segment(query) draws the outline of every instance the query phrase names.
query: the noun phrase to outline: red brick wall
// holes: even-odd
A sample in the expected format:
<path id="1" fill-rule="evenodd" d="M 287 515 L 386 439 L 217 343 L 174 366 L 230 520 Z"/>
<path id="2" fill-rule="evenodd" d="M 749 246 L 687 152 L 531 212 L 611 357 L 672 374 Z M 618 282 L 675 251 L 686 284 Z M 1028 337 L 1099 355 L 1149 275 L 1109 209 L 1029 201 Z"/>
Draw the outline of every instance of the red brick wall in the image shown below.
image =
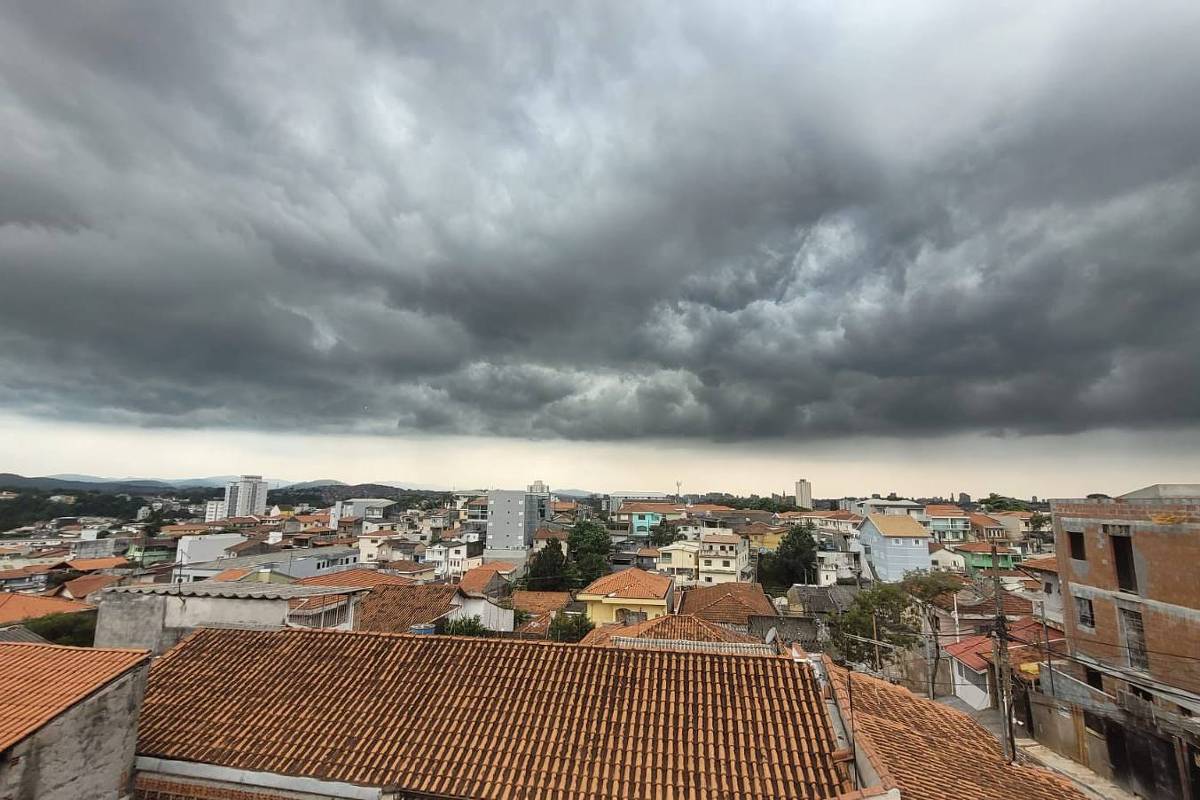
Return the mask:
<path id="1" fill-rule="evenodd" d="M 1112 501 L 1055 501 L 1052 505 L 1059 573 L 1064 587 L 1064 617 L 1068 638 L 1075 650 L 1116 666 L 1126 666 L 1127 655 L 1118 620 L 1117 602 L 1101 597 L 1093 598 L 1095 632 L 1079 627 L 1070 585 L 1084 585 L 1115 592 L 1118 586 L 1111 540 L 1101 529 L 1104 523 L 1130 524 L 1140 597 L 1200 611 L 1200 577 L 1195 570 L 1200 566 L 1200 503 L 1165 501 L 1128 502 Z M 1144 603 L 1140 604 L 1152 678 L 1198 693 L 1200 688 L 1200 614 L 1164 613 Z M 1083 529 L 1087 562 L 1072 561 L 1066 531 Z"/>

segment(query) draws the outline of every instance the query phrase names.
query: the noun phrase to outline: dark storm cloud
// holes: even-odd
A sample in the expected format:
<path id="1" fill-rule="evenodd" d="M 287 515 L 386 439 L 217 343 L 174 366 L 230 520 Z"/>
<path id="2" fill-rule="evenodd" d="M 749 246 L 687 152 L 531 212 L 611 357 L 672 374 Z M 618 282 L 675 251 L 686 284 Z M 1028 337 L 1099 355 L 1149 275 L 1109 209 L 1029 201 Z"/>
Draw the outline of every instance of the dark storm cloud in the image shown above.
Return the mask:
<path id="1" fill-rule="evenodd" d="M 946 3 L 910 8 L 902 22 L 851 9 L 712 4 L 134 4 L 11 3 L 0 11 L 0 408 L 51 418 L 153 425 L 384 432 L 417 431 L 578 438 L 699 437 L 720 440 L 847 433 L 1039 432 L 1200 422 L 1200 16 L 1196 3 L 1111 7 L 1075 2 L 1006 10 Z"/>

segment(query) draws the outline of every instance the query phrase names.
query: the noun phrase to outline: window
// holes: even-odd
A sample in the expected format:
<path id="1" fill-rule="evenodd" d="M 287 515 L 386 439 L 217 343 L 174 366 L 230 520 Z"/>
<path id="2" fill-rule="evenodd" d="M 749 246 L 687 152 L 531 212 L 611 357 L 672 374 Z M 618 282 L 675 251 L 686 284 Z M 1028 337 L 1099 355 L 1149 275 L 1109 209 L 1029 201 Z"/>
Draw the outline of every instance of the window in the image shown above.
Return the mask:
<path id="1" fill-rule="evenodd" d="M 1149 669 L 1148 655 L 1146 651 L 1142 616 L 1140 612 L 1124 608 L 1119 608 L 1122 633 L 1127 653 L 1128 663 L 1131 668 L 1144 671 Z"/>
<path id="2" fill-rule="evenodd" d="M 1043 586 L 1044 595 L 1045 594 L 1049 595 L 1053 593 L 1052 586 L 1051 582 L 1045 582 Z"/>
<path id="3" fill-rule="evenodd" d="M 1086 560 L 1086 551 L 1083 531 L 1068 531 L 1070 555 L 1073 560 Z"/>
<path id="4" fill-rule="evenodd" d="M 725 567 L 729 567 L 730 565 L 730 561 L 728 560 L 723 560 L 722 562 L 722 566 Z"/>
<path id="5" fill-rule="evenodd" d="M 711 566 L 712 564 L 712 560 L 710 559 L 705 559 L 704 561 L 704 565 L 707 566 Z"/>
<path id="6" fill-rule="evenodd" d="M 1085 668 L 1086 681 L 1089 686 L 1097 690 L 1104 691 L 1102 674 L 1100 671 L 1090 668 Z"/>
<path id="7" fill-rule="evenodd" d="M 1138 594 L 1138 586 L 1132 546 L 1132 537 L 1125 535 L 1112 535 L 1110 539 L 1112 546 L 1116 568 L 1119 589 L 1124 592 Z"/>
<path id="8" fill-rule="evenodd" d="M 712 583 L 713 581 L 712 577 L 710 576 L 706 576 L 704 580 L 707 583 Z"/>
<path id="9" fill-rule="evenodd" d="M 1093 628 L 1095 623 L 1094 620 L 1093 605 L 1091 599 L 1076 596 L 1075 600 L 1078 618 L 1078 624 L 1086 627 Z"/>

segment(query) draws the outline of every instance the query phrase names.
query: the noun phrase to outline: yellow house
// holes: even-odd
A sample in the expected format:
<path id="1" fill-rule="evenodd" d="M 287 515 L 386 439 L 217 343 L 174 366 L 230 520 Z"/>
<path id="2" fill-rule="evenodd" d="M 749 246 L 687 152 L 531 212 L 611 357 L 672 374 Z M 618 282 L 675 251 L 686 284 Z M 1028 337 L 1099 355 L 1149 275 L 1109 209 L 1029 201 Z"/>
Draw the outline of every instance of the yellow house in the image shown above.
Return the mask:
<path id="1" fill-rule="evenodd" d="M 600 577 L 576 594 L 576 600 L 585 603 L 588 619 L 597 625 L 624 622 L 628 614 L 644 613 L 647 620 L 668 614 L 673 606 L 673 579 L 669 576 L 650 573 L 635 567 Z"/>

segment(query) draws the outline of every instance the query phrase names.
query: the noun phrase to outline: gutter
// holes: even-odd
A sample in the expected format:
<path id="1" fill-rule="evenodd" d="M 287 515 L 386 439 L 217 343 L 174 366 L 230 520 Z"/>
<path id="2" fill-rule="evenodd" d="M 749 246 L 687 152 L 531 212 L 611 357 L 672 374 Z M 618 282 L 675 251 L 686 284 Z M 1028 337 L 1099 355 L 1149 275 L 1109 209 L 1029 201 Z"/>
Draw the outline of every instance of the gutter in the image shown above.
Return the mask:
<path id="1" fill-rule="evenodd" d="M 350 800 L 381 800 L 384 792 L 381 788 L 362 786 L 343 782 L 265 772 L 251 771 L 197 762 L 171 760 L 150 756 L 137 756 L 135 766 L 138 772 L 220 782 L 242 786 L 300 792 Z"/>

